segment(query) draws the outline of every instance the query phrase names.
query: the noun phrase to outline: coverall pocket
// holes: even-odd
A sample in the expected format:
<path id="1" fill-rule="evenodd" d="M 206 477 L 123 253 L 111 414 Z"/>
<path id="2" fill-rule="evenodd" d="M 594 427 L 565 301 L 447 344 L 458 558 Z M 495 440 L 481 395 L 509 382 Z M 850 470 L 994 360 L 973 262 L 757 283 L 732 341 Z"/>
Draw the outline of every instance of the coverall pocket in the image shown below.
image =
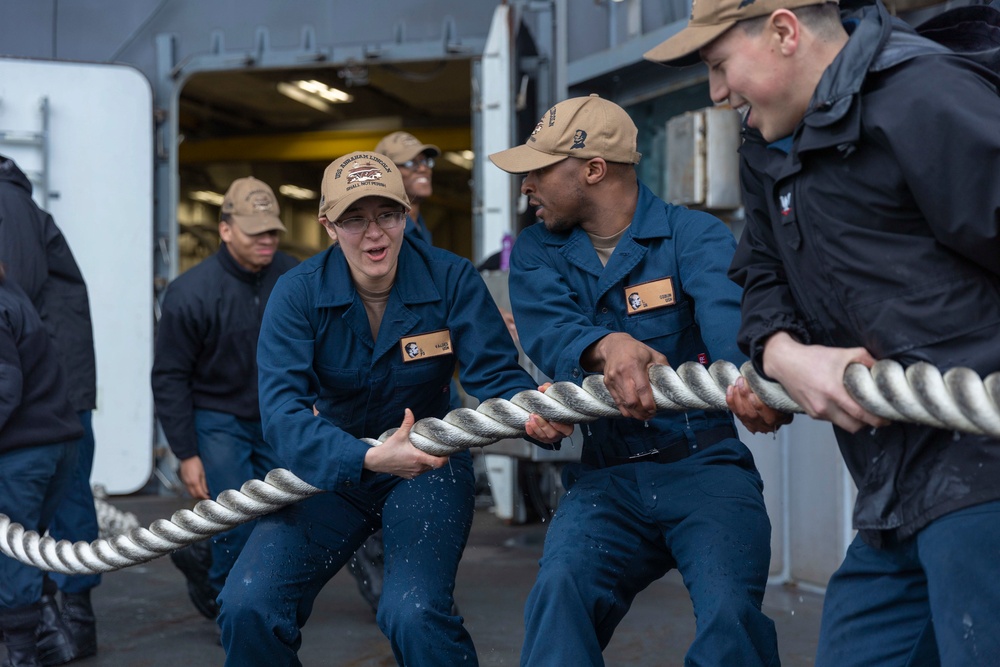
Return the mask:
<path id="1" fill-rule="evenodd" d="M 694 321 L 686 300 L 674 306 L 660 308 L 649 312 L 628 317 L 625 321 L 625 331 L 634 338 L 662 351 L 667 347 L 656 345 L 657 341 L 669 341 L 678 334 L 693 325 Z"/>
<path id="2" fill-rule="evenodd" d="M 360 371 L 353 369 L 342 369 L 317 365 L 316 372 L 321 384 L 317 406 L 321 412 L 339 426 L 346 429 L 350 427 L 356 415 L 364 414 L 369 392 L 367 384 L 363 385 Z"/>

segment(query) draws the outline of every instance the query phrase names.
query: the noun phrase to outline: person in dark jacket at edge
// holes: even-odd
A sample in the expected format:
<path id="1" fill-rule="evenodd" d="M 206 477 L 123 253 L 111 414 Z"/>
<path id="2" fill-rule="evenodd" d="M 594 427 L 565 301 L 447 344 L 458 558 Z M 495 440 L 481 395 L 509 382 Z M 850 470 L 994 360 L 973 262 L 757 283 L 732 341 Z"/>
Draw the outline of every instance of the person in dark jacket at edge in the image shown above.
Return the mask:
<path id="1" fill-rule="evenodd" d="M 50 214 L 38 207 L 32 198 L 32 184 L 13 160 L 0 155 L 0 252 L 6 265 L 7 278 L 18 284 L 32 301 L 51 339 L 65 378 L 69 400 L 78 417 L 83 432 L 77 443 L 76 467 L 69 488 L 47 526 L 53 539 L 91 542 L 100 536 L 90 479 L 95 448 L 91 413 L 96 407 L 96 368 L 90 307 L 86 284 L 68 243 Z M 54 573 L 45 576 L 38 633 L 39 658 L 44 665 L 56 665 L 95 655 L 97 651 L 96 623 L 91 602 L 91 590 L 100 584 L 101 575 L 66 575 Z M 61 604 L 55 597 L 61 592 Z"/>
<path id="2" fill-rule="evenodd" d="M 902 423 L 889 424 L 859 406 L 844 389 L 843 376 L 848 363 L 893 359 L 906 366 L 923 361 L 942 370 L 964 365 L 985 376 L 1000 369 L 1000 101 L 995 74 L 919 35 L 877 3 L 842 18 L 835 3 L 816 4 L 815 0 L 698 0 L 687 28 L 645 54 L 649 59 L 677 66 L 702 59 L 708 67 L 711 97 L 742 112 L 747 135 L 739 154 L 747 224 L 729 273 L 744 289 L 739 342 L 759 371 L 779 382 L 810 416 L 832 421 L 843 457 L 858 489 L 854 512 L 855 537 L 826 591 L 816 665 L 1000 665 L 1000 584 L 995 576 L 1000 543 L 1000 443 L 997 439 Z"/>
<path id="3" fill-rule="evenodd" d="M 258 400 L 256 352 L 261 319 L 272 289 L 279 276 L 298 263 L 296 259 L 278 250 L 280 233 L 285 231 L 276 197 L 269 185 L 251 176 L 235 180 L 225 194 L 219 221 L 220 248 L 215 254 L 176 278 L 168 287 L 163 300 L 155 347 L 151 380 L 156 412 L 171 450 L 180 461 L 180 477 L 192 499 L 212 499 L 225 489 L 237 489 L 249 479 L 261 479 L 271 470 L 281 466 L 271 447 L 262 438 Z M 190 599 L 201 614 L 214 621 L 218 612 L 216 598 L 254 525 L 252 521 L 212 537 L 210 547 L 206 540 L 171 553 L 172 561 L 185 574 Z"/>
<path id="4" fill-rule="evenodd" d="M 25 529 L 44 534 L 66 492 L 73 484 L 77 455 L 77 442 L 83 434 L 83 427 L 69 399 L 64 375 L 52 341 L 28 296 L 14 283 L 6 279 L 4 265 L 0 261 L 0 511 Z M 40 665 L 37 630 L 41 622 L 44 571 L 4 555 L 0 559 L 0 632 L 7 649 L 4 667 L 36 667 Z"/>

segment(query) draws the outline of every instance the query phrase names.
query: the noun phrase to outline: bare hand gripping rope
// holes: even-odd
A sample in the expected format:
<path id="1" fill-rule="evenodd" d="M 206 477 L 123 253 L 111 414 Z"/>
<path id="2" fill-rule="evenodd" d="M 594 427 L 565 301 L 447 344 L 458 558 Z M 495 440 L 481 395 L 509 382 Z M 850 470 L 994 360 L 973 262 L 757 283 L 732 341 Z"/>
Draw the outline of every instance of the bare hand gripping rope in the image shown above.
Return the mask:
<path id="1" fill-rule="evenodd" d="M 270 471 L 264 481 L 250 479 L 238 490 L 224 490 L 216 501 L 202 500 L 191 510 L 179 510 L 168 520 L 155 520 L 148 529 L 139 526 L 112 538 L 73 543 L 43 537 L 0 514 L 0 551 L 11 557 L 44 570 L 70 574 L 87 574 L 107 572 L 146 562 L 323 491 L 281 468 Z M 919 424 L 1000 438 L 1000 371 L 983 380 L 969 368 L 953 368 L 943 375 L 930 364 L 918 363 L 904 370 L 896 361 L 882 360 L 870 370 L 860 364 L 849 365 L 843 380 L 851 396 L 868 411 L 892 421 Z M 501 439 L 525 436 L 524 425 L 531 412 L 561 423 L 587 423 L 602 417 L 621 416 L 600 374 L 585 378 L 582 388 L 566 381 L 553 384 L 545 394 L 532 390 L 521 391 L 509 401 L 495 398 L 484 401 L 476 410 L 462 408 L 449 412 L 443 419 L 427 418 L 415 422 L 409 438 L 415 447 L 434 455 L 448 455 L 473 447 L 487 446 Z M 726 410 L 725 389 L 742 374 L 764 403 L 780 412 L 803 412 L 780 385 L 762 379 L 748 362 L 740 369 L 728 361 L 717 361 L 708 368 L 694 362 L 683 363 L 676 371 L 668 366 L 652 366 L 649 374 L 656 404 L 661 411 Z M 392 433 L 391 429 L 376 439 L 363 439 L 367 444 L 378 445 Z"/>

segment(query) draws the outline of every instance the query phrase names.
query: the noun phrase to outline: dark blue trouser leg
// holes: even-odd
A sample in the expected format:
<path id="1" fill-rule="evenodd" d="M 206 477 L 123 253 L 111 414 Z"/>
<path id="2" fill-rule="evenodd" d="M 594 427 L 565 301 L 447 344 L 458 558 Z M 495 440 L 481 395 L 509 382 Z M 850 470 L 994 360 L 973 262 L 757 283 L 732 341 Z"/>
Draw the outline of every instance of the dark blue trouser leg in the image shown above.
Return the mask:
<path id="1" fill-rule="evenodd" d="M 211 497 L 217 498 L 219 493 L 228 489 L 239 489 L 243 483 L 251 479 L 263 479 L 267 472 L 281 466 L 273 449 L 264 441 L 260 423 L 255 421 L 241 420 L 232 415 L 215 411 L 195 410 L 195 423 L 199 451 Z M 216 592 L 221 591 L 231 569 L 253 530 L 254 522 L 249 522 L 212 537 L 212 562 L 209 572 L 209 583 Z"/>
<path id="2" fill-rule="evenodd" d="M 921 562 L 927 575 L 929 597 L 935 635 L 943 665 L 1000 665 L 1000 583 L 997 572 L 1000 561 L 1000 500 L 956 511 L 936 520 L 917 535 Z"/>
<path id="3" fill-rule="evenodd" d="M 870 665 L 891 666 L 930 667 L 938 663 L 929 611 L 926 582 L 917 558 L 915 542 L 887 549 L 874 549 L 855 536 L 840 567 L 830 579 L 825 596 L 816 663 L 817 667 L 866 667 Z M 923 647 L 920 652 L 913 651 L 918 645 Z"/>
<path id="4" fill-rule="evenodd" d="M 50 522 L 71 481 L 76 462 L 76 446 L 73 442 L 18 449 L 0 454 L 0 511 L 27 529 L 44 533 Z M 29 606 L 39 601 L 42 593 L 43 571 L 0 553 L 0 609 L 15 609 Z"/>
<path id="5" fill-rule="evenodd" d="M 95 449 L 95 441 L 92 425 L 92 414 L 90 410 L 78 413 L 85 432 L 77 443 L 77 462 L 71 482 L 51 521 L 49 528 L 51 536 L 58 540 L 66 539 L 72 542 L 82 541 L 91 542 L 99 537 L 99 529 L 91 484 L 91 478 Z M 101 574 L 83 575 L 65 575 L 51 572 L 50 576 L 62 592 L 69 593 L 84 593 L 98 586 L 101 581 Z"/>
<path id="6" fill-rule="evenodd" d="M 383 522 L 378 510 L 385 511 L 386 583 L 378 618 L 400 663 L 410 667 L 477 664 L 473 646 L 458 617 L 450 616 L 455 571 L 471 525 L 474 484 L 470 454 L 465 452 L 451 457 L 451 464 L 410 481 L 382 475 L 362 491 L 321 493 L 259 520 L 232 570 L 219 599 L 222 605 L 219 621 L 228 664 L 241 667 L 298 665 L 297 651 L 301 643 L 300 631 L 310 616 L 314 600 L 324 585 L 342 568 L 360 545 Z"/>
<path id="7" fill-rule="evenodd" d="M 815 665 L 822 667 L 883 666 L 916 667 L 1000 664 L 1000 589 L 995 576 L 1000 549 L 1000 502 L 992 502 L 953 512 L 932 522 L 911 539 L 879 549 L 868 546 L 858 536 L 852 543 L 843 562 L 828 584 Z"/>
<path id="8" fill-rule="evenodd" d="M 604 665 L 602 653 L 638 592 L 676 566 L 691 594 L 697 619 L 697 634 L 686 656 L 686 665 L 777 665 L 778 659 L 774 623 L 760 611 L 770 559 L 770 525 L 762 500 L 760 479 L 744 446 L 734 439 L 674 464 L 642 463 L 584 472 L 561 502 L 547 534 L 539 574 L 525 607 L 525 641 L 521 657 L 521 665 Z"/>
<path id="9" fill-rule="evenodd" d="M 385 565 L 384 586 L 377 615 L 378 625 L 389 639 L 397 662 L 408 667 L 436 667 L 444 665 L 478 666 L 477 655 L 471 638 L 458 616 L 453 616 L 453 593 L 458 566 L 470 532 L 474 508 L 475 485 L 471 453 L 464 451 L 451 457 L 448 465 L 393 488 L 383 506 L 383 534 Z"/>
<path id="10" fill-rule="evenodd" d="M 311 497 L 259 519 L 232 569 L 219 598 L 221 609 L 219 617 L 222 644 L 226 651 L 226 665 L 237 667 L 300 665 L 296 652 L 301 644 L 301 629 L 310 616 L 315 598 L 322 588 L 347 561 L 354 550 L 368 534 L 372 518 L 343 500 L 334 492 Z"/>

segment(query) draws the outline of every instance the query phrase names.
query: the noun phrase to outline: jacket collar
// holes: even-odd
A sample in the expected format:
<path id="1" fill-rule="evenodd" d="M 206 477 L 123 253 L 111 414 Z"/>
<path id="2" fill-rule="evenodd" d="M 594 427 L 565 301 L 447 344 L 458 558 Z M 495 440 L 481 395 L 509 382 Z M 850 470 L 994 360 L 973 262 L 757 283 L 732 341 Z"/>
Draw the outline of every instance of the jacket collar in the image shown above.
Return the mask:
<path id="1" fill-rule="evenodd" d="M 799 155 L 808 151 L 835 148 L 845 157 L 851 154 L 860 140 L 862 104 L 861 91 L 869 72 L 881 71 L 921 54 L 941 52 L 944 48 L 915 34 L 908 25 L 890 16 L 881 1 L 877 0 L 874 5 L 864 7 L 846 18 L 845 27 L 851 32 L 847 43 L 824 73 L 814 93 L 807 113 L 795 130 L 791 151 L 781 159 L 774 159 L 773 151 L 765 169 L 776 181 L 793 175 L 801 169 L 802 164 Z"/>
<path id="2" fill-rule="evenodd" d="M 578 226 L 569 232 L 561 234 L 547 233 L 543 236 L 543 243 L 558 249 L 568 263 L 598 278 L 597 291 L 599 297 L 609 290 L 642 261 L 648 251 L 647 245 L 639 241 L 672 237 L 672 227 L 667 205 L 642 183 L 637 181 L 637 199 L 635 211 L 629 229 L 621 238 L 607 266 L 602 265 L 586 232 Z"/>
<path id="3" fill-rule="evenodd" d="M 844 47 L 824 73 L 811 100 L 810 107 L 802 121 L 805 126 L 816 128 L 828 127 L 844 119 L 862 88 L 869 72 L 883 71 L 919 55 L 930 53 L 947 53 L 948 49 L 916 34 L 912 27 L 889 14 L 882 2 L 878 0 L 874 5 L 867 6 L 846 18 L 845 25 L 851 33 Z"/>
<path id="4" fill-rule="evenodd" d="M 883 5 L 879 1 L 876 5 L 864 7 L 844 24 L 850 31 L 850 36 L 845 45 L 823 74 L 817 86 L 803 121 L 804 125 L 817 128 L 830 126 L 843 118 L 847 113 L 854 98 L 860 91 L 868 71 L 877 54 L 888 39 L 891 32 L 891 23 Z"/>
<path id="5" fill-rule="evenodd" d="M 226 243 L 221 241 L 217 255 L 222 266 L 226 272 L 244 282 L 253 284 L 264 277 L 270 269 L 270 265 L 263 267 L 259 272 L 253 272 L 246 269 L 240 265 L 231 254 Z"/>

